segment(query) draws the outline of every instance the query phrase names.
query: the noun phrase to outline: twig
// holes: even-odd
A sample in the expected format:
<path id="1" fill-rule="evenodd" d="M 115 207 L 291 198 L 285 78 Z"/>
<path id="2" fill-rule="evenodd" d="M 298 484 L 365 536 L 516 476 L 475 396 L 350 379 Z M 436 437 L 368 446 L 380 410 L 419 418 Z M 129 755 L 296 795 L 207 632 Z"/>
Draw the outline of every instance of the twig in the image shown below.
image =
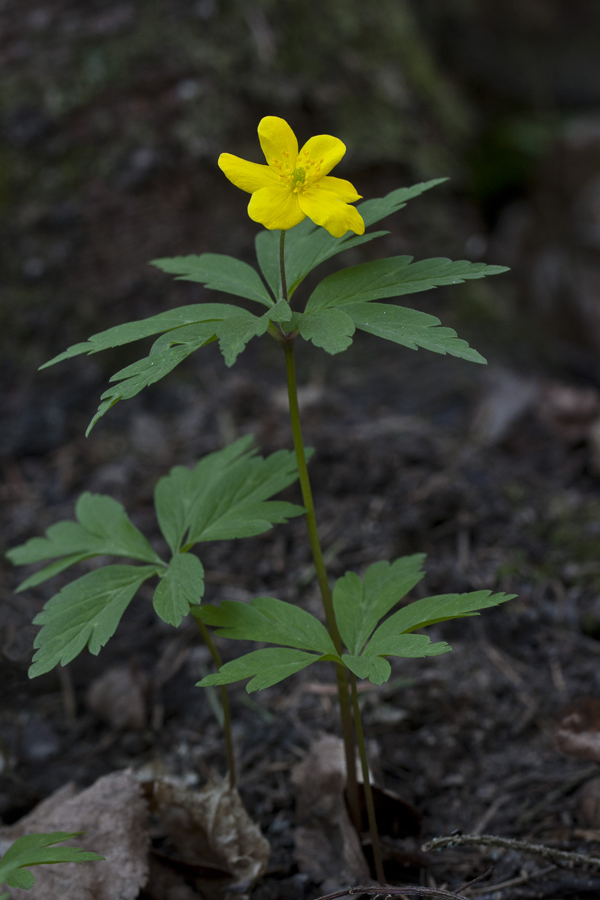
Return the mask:
<path id="1" fill-rule="evenodd" d="M 517 851 L 522 853 L 537 855 L 559 864 L 563 864 L 570 868 L 579 865 L 600 868 L 600 858 L 588 856 L 580 853 L 559 850 L 539 844 L 535 844 L 510 838 L 505 838 L 493 835 L 452 835 L 436 838 L 424 845 L 422 849 L 426 852 L 432 850 L 451 846 L 468 845 L 494 846 Z"/>
<path id="2" fill-rule="evenodd" d="M 473 896 L 477 896 L 478 894 L 491 893 L 504 889 L 524 884 L 536 879 L 556 870 L 556 865 L 550 865 L 550 866 L 532 873 L 526 873 L 520 876 L 501 882 L 480 887 L 473 892 Z"/>
<path id="3" fill-rule="evenodd" d="M 337 891 L 318 898 L 318 900 L 335 900 L 346 895 L 363 894 L 375 895 L 386 898 L 393 896 L 401 896 L 404 894 L 423 895 L 433 897 L 437 896 L 448 898 L 452 900 L 468 900 L 462 895 L 441 889 L 411 885 L 398 886 L 384 885 L 373 885 L 371 886 L 359 886 Z"/>
<path id="4" fill-rule="evenodd" d="M 475 878 L 466 883 L 463 883 L 458 890 L 462 891 L 473 886 L 492 874 L 495 866 L 491 866 L 491 867 L 481 874 Z"/>

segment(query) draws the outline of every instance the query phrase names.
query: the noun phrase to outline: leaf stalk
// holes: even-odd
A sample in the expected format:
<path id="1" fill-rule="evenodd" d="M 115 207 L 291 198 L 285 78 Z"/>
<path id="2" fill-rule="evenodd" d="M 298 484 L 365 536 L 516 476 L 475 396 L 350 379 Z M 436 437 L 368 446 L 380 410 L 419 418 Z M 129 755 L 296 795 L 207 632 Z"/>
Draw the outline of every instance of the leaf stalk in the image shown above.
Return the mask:
<path id="1" fill-rule="evenodd" d="M 230 788 L 232 789 L 236 787 L 236 772 L 230 709 L 228 690 L 226 685 L 220 685 L 221 704 L 223 711 L 223 729 L 226 748 L 227 764 Z M 218 669 L 224 664 L 220 653 L 216 646 L 208 629 L 202 620 L 194 615 L 194 617 L 203 639 Z"/>
<path id="2" fill-rule="evenodd" d="M 357 691 L 356 676 L 352 673 L 350 678 L 355 725 L 363 778 L 364 793 L 370 832 L 371 836 L 376 878 L 381 884 L 385 884 L 385 876 L 382 859 L 381 848 L 377 825 L 374 802 L 370 779 L 369 769 Z"/>

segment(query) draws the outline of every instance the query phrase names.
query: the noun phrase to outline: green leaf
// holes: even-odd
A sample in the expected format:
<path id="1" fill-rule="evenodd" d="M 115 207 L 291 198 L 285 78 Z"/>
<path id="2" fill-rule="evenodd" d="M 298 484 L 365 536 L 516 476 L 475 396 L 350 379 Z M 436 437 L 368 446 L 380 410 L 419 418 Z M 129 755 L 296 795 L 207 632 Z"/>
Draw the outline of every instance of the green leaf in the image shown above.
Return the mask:
<path id="1" fill-rule="evenodd" d="M 254 536 L 268 530 L 276 523 L 284 523 L 290 518 L 301 514 L 305 511 L 303 507 L 281 501 L 270 501 L 269 498 L 294 482 L 299 477 L 294 453 L 285 450 L 279 451 L 264 459 L 257 455 L 252 436 L 248 435 L 225 448 L 203 457 L 192 471 L 183 467 L 174 467 L 168 475 L 158 481 L 155 492 L 155 505 L 161 529 L 173 553 L 177 553 L 184 542 L 187 547 L 202 541 Z"/>
<path id="2" fill-rule="evenodd" d="M 122 505 L 109 496 L 85 492 L 76 503 L 76 522 L 68 521 L 56 523 L 47 530 L 45 538 L 37 537 L 8 551 L 7 556 L 13 564 L 19 566 L 59 557 L 63 558 L 38 572 L 19 585 L 18 592 L 41 583 L 59 573 L 69 566 L 94 556 L 103 555 L 120 556 L 164 565 L 145 537 L 132 523 Z"/>
<path id="3" fill-rule="evenodd" d="M 34 624 L 43 625 L 33 644 L 37 650 L 28 674 L 32 678 L 49 671 L 58 663 L 66 665 L 78 655 L 86 645 L 92 654 L 96 655 L 114 633 L 127 606 L 142 583 L 153 575 L 160 574 L 161 568 L 157 566 L 143 566 L 111 565 L 88 573 L 65 587 L 48 601 L 34 620 Z"/>
<path id="4" fill-rule="evenodd" d="M 316 651 L 322 654 L 336 654 L 335 647 L 327 631 L 321 622 L 309 613 L 293 604 L 269 597 L 259 597 L 251 600 L 248 604 L 237 601 L 224 601 L 218 606 L 205 605 L 193 612 L 207 624 L 218 628 L 217 635 L 231 639 L 248 640 L 279 644 L 299 649 Z"/>
<path id="5" fill-rule="evenodd" d="M 239 307 L 226 304 L 196 304 L 170 310 L 137 322 L 131 322 L 116 326 L 91 336 L 86 342 L 78 343 L 39 367 L 44 369 L 61 361 L 84 353 L 88 355 L 143 339 L 158 334 L 171 331 L 187 325 L 211 321 L 218 322 L 235 315 L 240 311 Z"/>
<path id="6" fill-rule="evenodd" d="M 300 319 L 297 326 L 300 333 L 305 340 L 310 340 L 315 346 L 320 347 L 333 355 L 345 350 L 350 346 L 355 329 L 354 321 L 344 312 L 337 309 L 322 309 L 311 315 L 303 315 Z"/>
<path id="7" fill-rule="evenodd" d="M 414 198 L 449 179 L 442 177 L 408 187 L 396 189 L 384 197 L 380 198 L 367 200 L 357 205 L 359 211 L 367 227 L 395 212 L 403 208 L 409 200 Z"/>
<path id="8" fill-rule="evenodd" d="M 373 303 L 357 303 L 345 305 L 344 310 L 353 322 L 359 329 L 415 350 L 420 347 L 443 355 L 447 354 L 480 364 L 485 364 L 486 360 L 464 340 L 457 337 L 456 333 L 452 328 L 440 327 L 440 321 L 435 317 L 418 311 L 392 305 Z"/>
<path id="9" fill-rule="evenodd" d="M 206 253 L 199 256 L 193 255 L 153 260 L 151 264 L 168 273 L 175 274 L 177 279 L 203 283 L 206 288 L 224 292 L 249 299 L 270 307 L 273 303 L 260 277 L 254 268 L 235 258 L 227 255 Z"/>
<path id="10" fill-rule="evenodd" d="M 214 685 L 228 684 L 248 678 L 252 679 L 246 687 L 248 693 L 269 687 L 282 681 L 286 678 L 319 660 L 318 656 L 294 649 L 274 648 L 268 648 L 251 652 L 222 666 L 218 673 L 209 675 L 196 684 L 203 687 Z"/>
<path id="11" fill-rule="evenodd" d="M 288 293 L 290 297 L 308 273 L 326 260 L 343 251 L 363 244 L 388 233 L 383 231 L 355 235 L 351 232 L 339 239 L 331 236 L 326 230 L 314 225 L 308 217 L 296 227 L 286 232 L 285 253 L 285 264 Z M 440 178 L 406 188 L 397 189 L 383 198 L 368 200 L 356 205 L 367 227 L 404 207 L 407 201 L 447 180 Z M 279 264 L 279 231 L 262 231 L 256 237 L 256 252 L 261 270 L 275 296 L 282 297 Z"/>
<path id="12" fill-rule="evenodd" d="M 375 632 L 367 648 L 370 655 L 382 652 L 379 648 L 386 645 L 387 638 L 408 633 L 432 624 L 456 618 L 478 615 L 478 610 L 492 607 L 508 601 L 516 596 L 502 593 L 493 594 L 489 589 L 462 594 L 448 594 L 420 599 L 399 610 L 379 626 Z"/>
<path id="13" fill-rule="evenodd" d="M 70 833 L 58 831 L 46 834 L 29 834 L 16 839 L 0 859 L 0 884 L 5 883 L 14 888 L 29 889 L 35 884 L 35 879 L 28 867 L 38 865 L 72 862 L 81 863 L 88 861 L 97 861 L 106 859 L 98 854 L 73 847 L 56 847 L 51 846 L 78 836 L 81 832 Z"/>
<path id="14" fill-rule="evenodd" d="M 368 679 L 375 684 L 380 685 L 388 681 L 391 674 L 391 667 L 388 661 L 382 657 L 364 657 L 362 656 L 343 654 L 342 659 L 346 666 L 360 679 Z"/>
<path id="15" fill-rule="evenodd" d="M 347 268 L 328 276 L 316 287 L 306 306 L 306 313 L 329 307 L 374 300 L 429 290 L 437 286 L 457 284 L 462 282 L 508 271 L 507 267 L 493 266 L 465 261 L 453 261 L 443 258 L 428 259 L 413 263 L 411 256 L 400 256 L 370 262 Z"/>
<path id="16" fill-rule="evenodd" d="M 185 553 L 174 556 L 165 575 L 161 578 L 153 597 L 154 609 L 161 619 L 171 625 L 178 627 L 183 619 L 190 611 L 190 606 L 199 604 L 204 592 L 204 569 L 199 559 L 191 553 Z"/>
<path id="17" fill-rule="evenodd" d="M 356 573 L 348 572 L 336 582 L 333 594 L 334 608 L 340 634 L 345 644 L 353 655 L 358 654 L 382 617 L 424 577 L 422 566 L 426 554 L 416 554 L 400 558 L 391 564 L 386 561 L 377 562 L 368 567 L 362 581 Z"/>

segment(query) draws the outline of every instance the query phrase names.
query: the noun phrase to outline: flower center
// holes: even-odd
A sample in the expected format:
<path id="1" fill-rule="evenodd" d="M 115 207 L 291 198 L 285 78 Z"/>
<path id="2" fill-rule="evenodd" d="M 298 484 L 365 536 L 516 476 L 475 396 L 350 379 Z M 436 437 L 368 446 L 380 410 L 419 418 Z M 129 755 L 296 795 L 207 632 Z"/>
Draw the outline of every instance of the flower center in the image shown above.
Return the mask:
<path id="1" fill-rule="evenodd" d="M 304 184 L 305 180 L 306 172 L 304 168 L 300 167 L 295 169 L 291 174 L 290 185 L 294 191 L 299 191 Z"/>
<path id="2" fill-rule="evenodd" d="M 321 166 L 324 161 L 323 159 L 319 160 L 310 159 L 306 153 L 299 155 L 297 159 L 297 167 L 293 168 L 289 161 L 289 154 L 283 150 L 282 155 L 285 159 L 284 163 L 276 159 L 269 160 L 269 164 L 278 171 L 279 175 L 280 181 L 288 185 L 292 192 L 297 193 L 305 191 L 321 179 Z"/>

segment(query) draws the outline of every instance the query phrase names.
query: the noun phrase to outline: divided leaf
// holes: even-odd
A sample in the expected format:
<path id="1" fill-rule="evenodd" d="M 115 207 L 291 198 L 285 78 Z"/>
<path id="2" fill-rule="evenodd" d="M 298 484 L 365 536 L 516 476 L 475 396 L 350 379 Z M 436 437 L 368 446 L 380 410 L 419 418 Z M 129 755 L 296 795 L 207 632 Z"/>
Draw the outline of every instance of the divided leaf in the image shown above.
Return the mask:
<path id="1" fill-rule="evenodd" d="M 365 652 L 369 654 L 386 654 L 390 639 L 406 635 L 418 629 L 440 622 L 479 614 L 479 610 L 496 606 L 513 598 L 517 595 L 501 593 L 492 594 L 489 589 L 461 594 L 450 594 L 424 598 L 414 602 L 399 610 L 377 628 Z"/>
<path id="2" fill-rule="evenodd" d="M 194 611 L 194 615 L 200 618 L 207 624 L 217 628 L 216 634 L 225 638 L 273 643 L 304 650 L 312 650 L 322 654 L 336 655 L 335 647 L 326 629 L 319 620 L 306 611 L 292 604 L 269 597 L 259 597 L 251 600 L 248 604 L 238 601 L 224 601 L 218 606 L 205 605 Z"/>
<path id="3" fill-rule="evenodd" d="M 305 312 L 309 314 L 331 306 L 336 307 L 429 290 L 437 286 L 457 284 L 462 282 L 508 271 L 506 267 L 437 258 L 413 262 L 411 256 L 401 256 L 365 263 L 344 269 L 325 278 L 314 290 L 307 304 Z"/>
<path id="4" fill-rule="evenodd" d="M 200 560 L 194 555 L 190 553 L 180 553 L 172 558 L 168 569 L 156 588 L 153 599 L 154 608 L 159 617 L 168 624 L 178 627 L 183 619 L 190 611 L 190 606 L 200 604 L 204 591 L 204 569 Z"/>
<path id="5" fill-rule="evenodd" d="M 307 274 L 323 262 L 337 254 L 389 233 L 382 231 L 357 235 L 349 232 L 340 239 L 333 237 L 323 228 L 317 226 L 308 218 L 286 233 L 285 262 L 288 290 L 290 297 Z M 406 188 L 397 189 L 383 198 L 365 201 L 357 205 L 367 227 L 404 207 L 407 201 L 448 179 L 440 178 Z M 281 298 L 281 285 L 279 267 L 279 233 L 274 231 L 263 231 L 258 234 L 256 240 L 256 252 L 261 270 L 275 296 Z"/>
<path id="6" fill-rule="evenodd" d="M 43 625 L 33 644 L 37 648 L 29 674 L 31 678 L 49 671 L 59 662 L 64 666 L 73 660 L 87 645 L 90 652 L 95 656 L 114 633 L 125 610 L 141 584 L 153 575 L 161 574 L 162 566 L 145 566 L 111 565 L 88 573 L 66 586 L 49 600 L 34 620 L 34 624 Z"/>
<path id="7" fill-rule="evenodd" d="M 192 470 L 182 467 L 174 467 L 169 475 L 159 480 L 155 492 L 155 505 L 161 529 L 173 553 L 177 553 L 183 544 L 187 547 L 201 541 L 254 536 L 270 529 L 274 523 L 286 523 L 289 518 L 302 514 L 305 508 L 283 501 L 272 501 L 268 499 L 294 482 L 298 476 L 297 466 L 294 454 L 290 451 L 278 451 L 265 459 L 257 455 L 252 436 L 248 435 L 225 448 L 204 457 Z"/>
<path id="8" fill-rule="evenodd" d="M 202 687 L 227 684 L 248 678 L 252 679 L 246 687 L 248 693 L 269 687 L 300 671 L 320 659 L 320 657 L 300 650 L 280 648 L 268 648 L 254 651 L 221 666 L 219 672 L 203 678 L 197 685 Z"/>
<path id="9" fill-rule="evenodd" d="M 362 580 L 354 572 L 348 572 L 336 582 L 333 594 L 334 609 L 340 634 L 351 654 L 357 655 L 383 616 L 417 584 L 425 576 L 422 567 L 426 554 L 417 554 L 400 558 L 391 564 L 386 561 L 377 562 L 368 567 Z"/>
<path id="10" fill-rule="evenodd" d="M 203 283 L 206 288 L 224 292 L 249 299 L 269 307 L 274 304 L 260 277 L 254 268 L 236 258 L 225 255 L 207 253 L 199 256 L 193 255 L 153 260 L 151 264 L 168 273 L 175 274 L 177 279 Z"/>
<path id="11" fill-rule="evenodd" d="M 76 511 L 77 522 L 63 521 L 50 526 L 45 537 L 36 537 L 8 551 L 7 556 L 14 565 L 19 566 L 59 557 L 64 557 L 37 572 L 19 586 L 18 591 L 40 584 L 72 565 L 94 556 L 107 555 L 131 558 L 144 562 L 164 565 L 145 537 L 132 523 L 122 505 L 109 496 L 84 492 L 77 501 Z"/>
<path id="12" fill-rule="evenodd" d="M 52 864 L 72 862 L 79 863 L 104 860 L 105 858 L 93 852 L 85 851 L 75 847 L 54 847 L 55 844 L 77 837 L 81 832 L 70 833 L 58 831 L 46 834 L 30 834 L 17 838 L 3 855 L 0 861 L 0 884 L 5 883 L 11 887 L 29 890 L 35 883 L 35 879 L 28 867 L 45 864 Z"/>
<path id="13" fill-rule="evenodd" d="M 413 350 L 421 348 L 444 355 L 448 354 L 472 362 L 485 364 L 486 360 L 464 340 L 458 337 L 453 329 L 440 326 L 440 320 L 434 316 L 411 309 L 391 305 L 367 302 L 344 305 L 344 311 L 356 327 L 364 331 L 389 340 Z"/>

